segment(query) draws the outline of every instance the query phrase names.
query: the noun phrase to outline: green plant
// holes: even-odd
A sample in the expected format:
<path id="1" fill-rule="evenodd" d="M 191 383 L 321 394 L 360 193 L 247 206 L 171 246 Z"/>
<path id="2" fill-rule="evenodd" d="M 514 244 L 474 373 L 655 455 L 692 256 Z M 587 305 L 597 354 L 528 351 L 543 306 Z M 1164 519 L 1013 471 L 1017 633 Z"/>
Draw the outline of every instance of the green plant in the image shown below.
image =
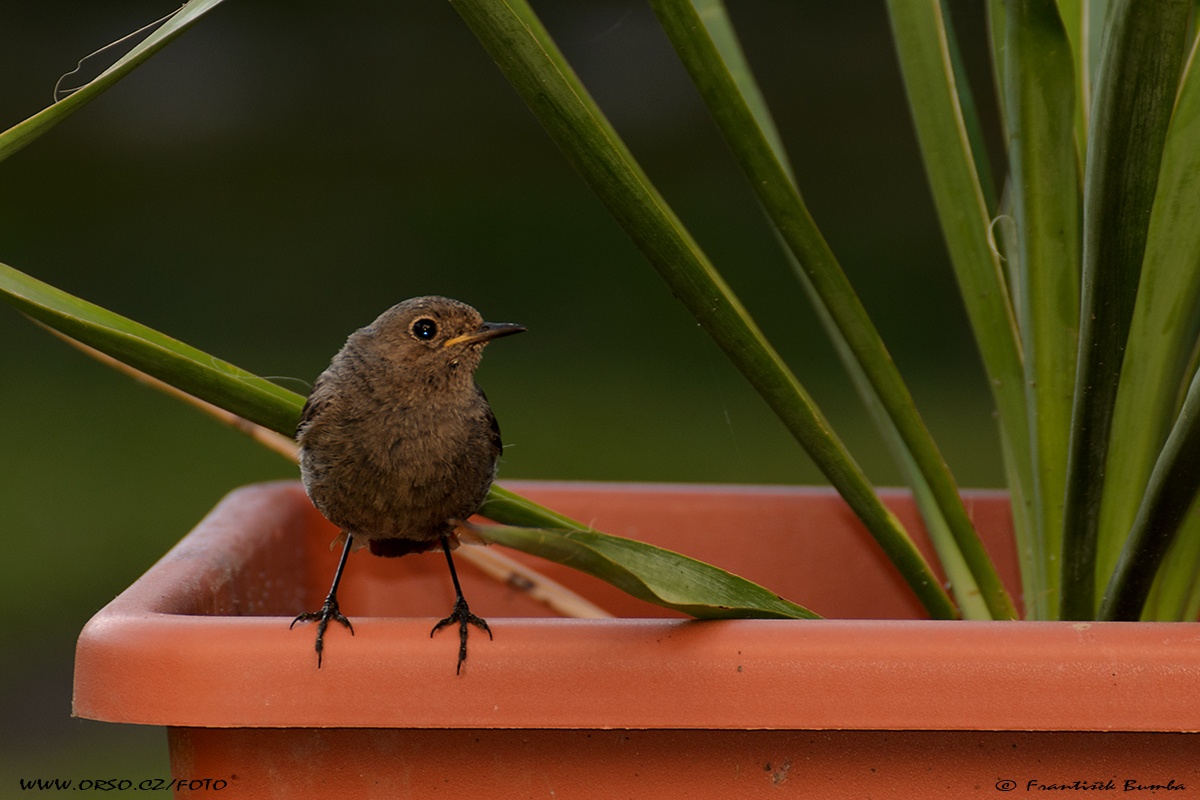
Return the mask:
<path id="1" fill-rule="evenodd" d="M 989 3 L 994 69 L 1007 145 L 1008 175 L 993 179 L 945 4 L 939 0 L 890 0 L 888 7 L 905 84 L 944 236 L 996 405 L 1020 553 L 1026 615 L 1033 618 L 1193 619 L 1200 610 L 1195 574 L 1200 552 L 1200 523 L 1187 513 L 1200 486 L 1200 465 L 1192 463 L 1200 389 L 1194 385 L 1200 236 L 1196 231 L 1200 82 L 1184 52 L 1192 36 L 1188 0 L 993 0 Z M 716 0 L 651 0 L 656 13 L 767 214 L 866 406 L 915 494 L 952 591 L 947 593 L 805 390 L 609 124 L 529 6 L 521 0 L 454 0 L 453 4 L 558 145 L 677 297 L 757 390 L 859 516 L 933 616 L 1002 619 L 1018 614 L 976 535 L 954 480 L 886 348 L 808 209 L 723 5 Z M 27 314 L 187 393 L 290 436 L 301 397 L 6 267 L 0 267 L 0 291 Z M 677 556 L 634 546 L 590 532 L 580 537 L 546 535 L 545 529 L 580 530 L 584 527 L 496 488 L 485 511 L 507 527 L 491 534 L 514 547 L 577 563 L 622 586 L 654 584 L 653 599 L 700 616 L 811 614 L 752 585 Z M 100 79 L 0 136 L 0 159 L 24 145 L 167 42 L 219 0 L 192 3 Z M 670 569 L 684 562 L 716 580 L 670 579 Z"/>

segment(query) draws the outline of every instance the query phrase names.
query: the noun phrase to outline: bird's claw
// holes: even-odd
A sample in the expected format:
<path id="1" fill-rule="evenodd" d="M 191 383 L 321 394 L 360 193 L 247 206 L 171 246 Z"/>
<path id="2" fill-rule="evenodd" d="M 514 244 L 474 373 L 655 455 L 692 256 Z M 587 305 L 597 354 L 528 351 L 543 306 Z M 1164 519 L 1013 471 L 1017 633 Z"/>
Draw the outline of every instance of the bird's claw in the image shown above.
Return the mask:
<path id="1" fill-rule="evenodd" d="M 322 667 L 323 639 L 328 625 L 331 620 L 335 621 L 346 627 L 353 636 L 354 631 L 349 619 L 340 612 L 336 598 L 330 594 L 319 611 L 302 613 L 295 617 L 289 627 L 290 630 L 297 622 L 317 622 L 317 632 L 315 644 L 315 648 L 318 658 L 318 668 Z"/>
<path id="2" fill-rule="evenodd" d="M 489 639 L 493 638 L 490 628 L 485 620 L 471 612 L 464 598 L 460 596 L 456 600 L 450 615 L 436 623 L 430 634 L 431 638 L 442 628 L 457 622 L 459 626 L 460 642 L 456 674 L 461 674 L 461 667 L 467 656 L 468 625 L 474 625 L 488 633 Z"/>

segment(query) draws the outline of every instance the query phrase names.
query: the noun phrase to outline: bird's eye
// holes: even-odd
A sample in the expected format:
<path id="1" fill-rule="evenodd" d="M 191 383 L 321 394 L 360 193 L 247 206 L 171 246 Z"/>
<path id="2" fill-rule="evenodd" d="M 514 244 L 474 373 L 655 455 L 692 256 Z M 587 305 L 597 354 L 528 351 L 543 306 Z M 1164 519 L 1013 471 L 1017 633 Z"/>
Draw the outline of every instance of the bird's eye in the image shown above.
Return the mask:
<path id="1" fill-rule="evenodd" d="M 413 336 L 419 340 L 426 341 L 433 339 L 437 333 L 437 325 L 432 319 L 422 318 L 413 323 L 411 330 Z"/>

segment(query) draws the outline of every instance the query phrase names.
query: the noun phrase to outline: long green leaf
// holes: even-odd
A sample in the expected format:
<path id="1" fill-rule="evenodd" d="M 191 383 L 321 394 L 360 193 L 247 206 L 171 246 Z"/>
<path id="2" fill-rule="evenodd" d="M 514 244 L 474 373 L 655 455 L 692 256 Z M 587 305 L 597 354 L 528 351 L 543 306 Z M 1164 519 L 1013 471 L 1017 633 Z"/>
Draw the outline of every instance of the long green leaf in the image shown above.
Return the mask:
<path id="1" fill-rule="evenodd" d="M 1075 136 L 1077 151 L 1082 161 L 1087 149 L 1087 131 L 1092 108 L 1092 92 L 1109 0 L 1057 0 L 1058 11 L 1070 44 L 1074 67 L 1075 83 Z"/>
<path id="2" fill-rule="evenodd" d="M 1200 204 L 1200 69 L 1194 48 L 1183 78 L 1167 136 L 1149 228 L 1143 265 L 1113 417 L 1106 473 L 1114 477 L 1105 483 L 1099 530 L 1096 574 L 1099 581 L 1107 583 L 1132 524 L 1158 454 L 1178 409 L 1180 388 L 1189 382 L 1188 362 L 1200 331 Z"/>
<path id="3" fill-rule="evenodd" d="M 486 541 L 507 546 L 536 555 L 597 577 L 640 599 L 704 619 L 771 618 L 816 619 L 818 615 L 765 589 L 718 568 L 656 546 L 587 529 L 559 530 L 502 526 L 480 526 L 475 531 Z"/>
<path id="4" fill-rule="evenodd" d="M 1104 595 L 1100 610 L 1101 619 L 1136 620 L 1140 618 L 1157 571 L 1181 524 L 1200 490 L 1200 373 L 1196 373 L 1191 384 L 1182 409 L 1155 466 L 1129 536 Z"/>
<path id="5" fill-rule="evenodd" d="M 777 617 L 810 618 L 816 615 L 750 582 L 719 569 L 651 545 L 607 536 L 501 487 L 493 486 L 481 512 L 488 518 L 506 525 L 538 526 L 541 532 L 510 528 L 506 544 L 526 552 L 577 566 L 641 598 L 703 617 Z M 303 397 L 128 319 L 43 283 L 0 263 L 0 297 L 51 328 L 200 399 L 291 437 L 299 419 Z M 573 532 L 562 541 L 564 531 Z"/>
<path id="6" fill-rule="evenodd" d="M 1200 614 L 1200 573 L 1196 566 L 1200 561 L 1200 503 L 1194 501 L 1191 509 L 1186 513 L 1177 533 L 1164 558 L 1140 618 L 1149 621 L 1196 621 Z"/>
<path id="7" fill-rule="evenodd" d="M 793 271 L 813 306 L 819 321 L 889 452 L 911 490 L 927 531 L 938 555 L 949 586 L 964 619 L 989 619 L 993 617 L 971 570 L 957 546 L 952 532 L 927 481 L 866 373 L 859 363 L 849 343 L 822 302 L 810 279 L 776 229 L 776 234 Z M 721 0 L 692 0 L 726 67 L 761 132 L 793 185 L 796 181 L 780 136 Z"/>
<path id="8" fill-rule="evenodd" d="M 1035 470 L 1035 532 L 1038 553 L 1061 552 L 1064 491 L 1076 357 L 1079 310 L 1080 232 L 1079 228 L 1080 182 L 1077 174 L 1074 135 L 1074 80 L 1069 44 L 1053 0 L 1006 0 L 1004 80 L 1013 209 L 1017 230 L 1021 279 L 1017 283 L 1032 456 Z M 1043 601 L 1030 615 L 1041 619 L 1057 617 L 1058 573 L 1045 559 L 1037 560 Z"/>
<path id="9" fill-rule="evenodd" d="M 1166 133 L 1177 91 L 1186 39 L 1190 0 L 1118 0 L 1110 10 L 1089 135 L 1083 206 L 1083 268 L 1079 351 L 1065 499 L 1060 614 L 1067 619 L 1090 619 L 1096 612 L 1096 548 L 1110 430 L 1125 346 L 1132 319 Z"/>
<path id="10" fill-rule="evenodd" d="M 1086 153 L 1086 126 L 1089 98 L 1089 77 L 1087 73 L 1088 56 L 1086 47 L 1087 39 L 1085 27 L 1088 14 L 1088 0 L 1055 0 L 1059 17 L 1069 44 L 1075 82 L 1074 123 L 1074 132 L 1078 154 Z"/>
<path id="11" fill-rule="evenodd" d="M 297 394 L 163 334 L 35 279 L 5 264 L 0 264 L 0 296 L 26 314 L 48 326 L 203 400 L 226 409 L 255 423 L 292 437 L 305 399 Z"/>
<path id="12" fill-rule="evenodd" d="M 807 285 L 813 287 L 819 303 L 837 327 L 837 339 L 848 347 L 854 364 L 867 377 L 876 398 L 888 415 L 938 507 L 938 517 L 948 525 L 952 538 L 938 541 L 952 550 L 944 554 L 950 561 L 957 554 L 967 565 L 992 618 L 1012 618 L 1016 612 L 974 529 L 948 467 L 924 423 L 893 360 L 851 284 L 806 207 L 780 151 L 777 138 L 759 123 L 766 111 L 757 92 L 747 98 L 726 59 L 733 56 L 742 87 L 753 82 L 740 54 L 731 47 L 729 34 L 723 35 L 724 54 L 708 26 L 729 29 L 719 2 L 706 3 L 703 16 L 692 0 L 653 0 L 654 10 L 779 234 L 802 269 Z"/>
<path id="13" fill-rule="evenodd" d="M 943 29 L 949 66 L 959 108 L 963 128 L 972 157 L 981 196 L 990 215 L 994 215 L 999 203 L 999 194 L 995 186 L 983 132 L 983 124 L 979 117 L 974 95 L 957 41 L 957 37 L 953 24 L 945 24 Z M 949 0 L 940 0 L 942 18 L 949 20 Z"/>
<path id="14" fill-rule="evenodd" d="M 816 614 L 736 575 L 671 551 L 640 542 L 606 534 L 537 504 L 503 487 L 494 485 L 479 514 L 505 525 L 480 527 L 476 530 L 485 541 L 501 544 L 577 569 L 604 580 L 638 598 L 702 618 L 786 617 L 791 618 L 817 618 Z"/>
<path id="15" fill-rule="evenodd" d="M 218 5 L 223 0 L 190 0 L 151 34 L 96 78 L 58 102 L 0 134 L 0 160 L 5 159 L 31 142 L 115 83 L 180 35 L 203 15 Z"/>
<path id="16" fill-rule="evenodd" d="M 987 14 L 988 48 L 993 84 L 997 89 L 997 109 L 1002 130 L 1008 131 L 1009 127 L 1007 119 L 1008 113 L 1005 86 L 1006 81 L 1004 72 L 1005 54 L 1007 47 L 1007 13 L 1004 0 L 987 0 Z M 1008 199 L 1005 194 L 1001 199 Z M 1007 185 L 1003 190 L 1007 192 Z"/>
<path id="17" fill-rule="evenodd" d="M 997 253 L 990 241 L 992 219 L 980 180 L 980 171 L 960 100 L 950 36 L 941 0 L 889 0 L 888 9 L 906 90 L 937 213 L 969 319 L 999 413 L 1000 433 L 1012 490 L 1014 501 L 1024 504 L 1013 511 L 1027 608 L 1036 608 L 1042 593 L 1036 577 L 1044 571 L 1033 563 L 1037 556 L 1025 522 L 1033 518 L 1028 505 L 1034 496 L 1021 353 L 1014 315 Z"/>
<path id="18" fill-rule="evenodd" d="M 516 493 L 494 484 L 480 512 L 489 519 L 507 525 L 519 527 L 532 527 L 562 530 L 591 529 L 581 523 L 534 502 Z"/>
<path id="19" fill-rule="evenodd" d="M 881 503 L 866 478 L 797 379 L 766 340 L 744 308 L 663 199 L 576 76 L 528 4 L 520 0 L 457 0 L 452 3 L 560 148 L 678 298 L 772 408 L 867 527 L 934 617 L 955 616 L 953 604 L 897 519 Z"/>

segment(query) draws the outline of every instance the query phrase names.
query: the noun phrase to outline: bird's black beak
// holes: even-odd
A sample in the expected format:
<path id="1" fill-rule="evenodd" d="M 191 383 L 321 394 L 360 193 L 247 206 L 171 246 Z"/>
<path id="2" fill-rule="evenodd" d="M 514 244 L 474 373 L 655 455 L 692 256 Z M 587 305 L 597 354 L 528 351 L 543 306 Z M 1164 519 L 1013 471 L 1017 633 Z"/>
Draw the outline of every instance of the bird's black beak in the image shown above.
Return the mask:
<path id="1" fill-rule="evenodd" d="M 485 322 L 474 332 L 453 337 L 445 341 L 443 346 L 484 343 L 493 339 L 522 332 L 527 329 L 519 324 L 505 323 L 493 323 Z"/>

